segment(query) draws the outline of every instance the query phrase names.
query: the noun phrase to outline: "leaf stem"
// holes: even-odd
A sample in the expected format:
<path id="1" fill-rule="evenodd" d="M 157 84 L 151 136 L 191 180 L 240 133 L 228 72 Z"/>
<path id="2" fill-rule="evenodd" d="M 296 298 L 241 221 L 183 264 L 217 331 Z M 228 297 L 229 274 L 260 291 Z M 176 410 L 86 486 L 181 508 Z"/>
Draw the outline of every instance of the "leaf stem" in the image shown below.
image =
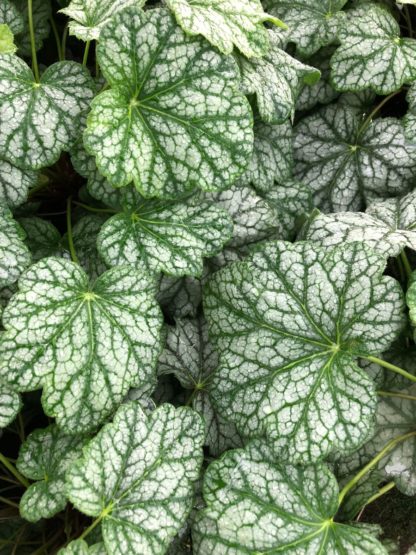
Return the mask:
<path id="1" fill-rule="evenodd" d="M 406 250 L 402 250 L 400 254 L 400 258 L 403 264 L 406 274 L 408 280 L 410 279 L 412 274 L 412 269 L 409 260 L 405 251 Z"/>
<path id="2" fill-rule="evenodd" d="M 67 200 L 66 221 L 67 219 L 67 231 L 69 248 L 72 260 L 74 262 L 80 264 L 75 250 L 73 239 L 72 226 L 72 195 Z"/>
<path id="3" fill-rule="evenodd" d="M 346 496 L 370 470 L 371 470 L 391 451 L 399 444 L 408 439 L 412 437 L 416 436 L 416 431 L 413 431 L 398 437 L 388 442 L 382 450 L 366 465 L 347 483 L 341 491 L 339 495 L 339 507 L 343 501 Z"/>
<path id="4" fill-rule="evenodd" d="M 51 15 L 50 20 L 51 26 L 54 36 L 56 43 L 57 50 L 59 61 L 63 61 L 63 58 L 61 46 L 61 42 L 56 24 L 54 19 Z"/>
<path id="5" fill-rule="evenodd" d="M 404 5 L 404 11 L 405 17 L 408 27 L 409 34 L 412 39 L 413 36 L 413 29 L 411 17 L 409 7 L 406 5 Z"/>
<path id="6" fill-rule="evenodd" d="M 2 496 L 0 496 L 0 502 L 11 507 L 19 509 L 19 504 L 14 502 L 9 499 Z"/>
<path id="7" fill-rule="evenodd" d="M 355 521 L 359 521 L 366 507 L 387 493 L 392 489 L 395 487 L 395 483 L 392 481 L 387 484 L 381 488 L 379 490 L 377 493 L 370 497 L 362 507 Z"/>
<path id="8" fill-rule="evenodd" d="M 382 397 L 390 397 L 399 398 L 416 401 L 416 396 L 411 395 L 399 392 L 391 391 L 377 391 L 377 394 Z"/>
<path id="9" fill-rule="evenodd" d="M 360 135 L 365 131 L 372 121 L 375 115 L 381 110 L 383 106 L 389 102 L 392 98 L 401 92 L 401 89 L 397 90 L 399 91 L 395 91 L 383 99 L 372 111 L 365 120 L 361 126 L 358 132 L 358 135 Z"/>
<path id="10" fill-rule="evenodd" d="M 109 506 L 102 510 L 100 514 L 91 524 L 88 528 L 84 530 L 84 532 L 80 535 L 78 539 L 84 539 L 89 533 L 95 529 L 104 517 L 111 513 L 113 506 L 111 503 Z"/>
<path id="11" fill-rule="evenodd" d="M 86 204 L 76 201 L 74 201 L 74 204 L 94 213 L 106 213 L 113 214 L 117 213 L 114 209 L 108 208 L 98 208 L 92 207 Z"/>
<path id="12" fill-rule="evenodd" d="M 28 0 L 28 19 L 30 35 L 31 48 L 32 58 L 32 67 L 36 82 L 39 83 L 40 81 L 40 77 L 36 50 L 35 39 L 34 28 L 33 15 L 33 11 L 32 0 Z"/>
<path id="13" fill-rule="evenodd" d="M 66 44 L 68 33 L 68 24 L 67 24 L 64 29 L 62 37 L 61 51 L 62 53 L 62 59 L 64 62 L 66 55 Z"/>
<path id="14" fill-rule="evenodd" d="M 0 455 L 0 462 L 25 488 L 28 488 L 30 485 L 29 481 L 17 470 L 9 460 L 7 457 L 5 457 L 1 452 Z"/>
<path id="15" fill-rule="evenodd" d="M 404 377 L 414 382 L 416 382 L 416 377 L 405 370 L 388 362 L 376 357 L 372 356 L 368 356 L 366 357 L 361 357 L 364 358 L 364 359 L 379 365 L 385 368 L 403 376 Z"/>
<path id="16" fill-rule="evenodd" d="M 91 41 L 89 39 L 86 43 L 85 48 L 82 65 L 85 67 L 87 66 L 88 56 L 90 48 Z"/>

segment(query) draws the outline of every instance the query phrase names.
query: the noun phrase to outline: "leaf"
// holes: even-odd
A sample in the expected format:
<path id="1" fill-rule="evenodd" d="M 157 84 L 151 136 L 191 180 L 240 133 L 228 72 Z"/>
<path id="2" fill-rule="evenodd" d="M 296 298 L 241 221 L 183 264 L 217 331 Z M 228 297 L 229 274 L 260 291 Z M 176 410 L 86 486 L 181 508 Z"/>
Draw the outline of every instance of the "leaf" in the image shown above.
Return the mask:
<path id="1" fill-rule="evenodd" d="M 328 104 L 337 98 L 339 94 L 332 86 L 330 82 L 330 59 L 335 50 L 334 46 L 329 46 L 321 48 L 312 57 L 308 58 L 308 63 L 320 71 L 321 77 L 319 81 L 312 86 L 304 85 L 301 89 L 296 102 L 296 111 L 303 111 L 310 110 L 318 104 Z"/>
<path id="2" fill-rule="evenodd" d="M 192 35 L 201 34 L 224 54 L 231 54 L 235 45 L 246 57 L 260 57 L 267 53 L 269 46 L 269 41 L 267 31 L 263 24 L 269 22 L 282 27 L 286 27 L 280 20 L 264 12 L 260 0 L 254 0 L 166 0 L 166 4 L 173 12 L 178 23 L 187 34 Z"/>
<path id="3" fill-rule="evenodd" d="M 180 194 L 199 186 L 206 190 L 219 190 L 231 185 L 246 167 L 253 143 L 251 112 L 247 101 L 238 90 L 237 69 L 231 58 L 220 55 L 202 39 L 187 37 L 166 10 L 156 8 L 145 13 L 134 9 L 126 9 L 116 15 L 101 33 L 97 56 L 102 71 L 112 88 L 101 93 L 93 101 L 84 138 L 86 150 L 95 156 L 99 171 L 114 185 L 120 187 L 133 182 L 142 195 L 175 198 Z"/>
<path id="4" fill-rule="evenodd" d="M 8 209 L 0 205 L 0 289 L 16 282 L 23 270 L 30 264 L 31 258 L 29 251 L 23 242 L 25 235 L 22 229 L 17 222 L 13 219 L 12 215 Z"/>
<path id="5" fill-rule="evenodd" d="M 254 145 L 253 154 L 249 165 L 239 182 L 244 185 L 252 184 L 257 190 L 266 192 L 272 189 L 276 181 L 281 183 L 291 177 L 293 168 L 293 147 L 292 128 L 289 122 L 278 125 L 264 123 L 256 117 L 254 125 Z"/>
<path id="6" fill-rule="evenodd" d="M 349 12 L 349 19 L 353 24 L 346 25 L 340 32 L 339 37 L 341 44 L 331 59 L 332 75 L 332 81 L 335 88 L 341 91 L 360 91 L 368 88 L 381 95 L 386 95 L 399 89 L 403 84 L 416 80 L 416 40 L 400 36 L 400 27 L 392 14 L 388 10 L 371 3 Z"/>
<path id="7" fill-rule="evenodd" d="M 165 553 L 172 539 L 184 523 L 192 507 L 193 483 L 198 477 L 203 458 L 202 453 L 204 434 L 202 419 L 188 407 L 175 408 L 170 405 L 162 405 L 147 417 L 137 403 L 128 403 L 119 408 L 112 424 L 107 424 L 89 444 L 82 459 L 74 464 L 67 474 L 67 490 L 70 499 L 77 509 L 90 516 L 101 518 L 102 533 L 105 546 L 108 552 L 115 555 L 129 555 L 133 553 L 160 554 Z"/>
<path id="8" fill-rule="evenodd" d="M 24 493 L 20 501 L 20 513 L 22 517 L 31 522 L 36 522 L 42 518 L 50 518 L 59 512 L 64 510 L 67 502 L 65 491 L 65 472 L 81 454 L 82 446 L 86 443 L 86 439 L 82 437 L 65 435 L 56 425 L 51 425 L 46 428 L 36 430 L 30 434 L 21 446 L 16 464 L 19 471 L 28 478 L 35 481 Z"/>
<path id="9" fill-rule="evenodd" d="M 59 550 L 58 555 L 107 555 L 107 551 L 105 549 L 104 544 L 100 542 L 90 546 L 83 540 L 75 540 L 71 542 L 65 547 Z"/>
<path id="10" fill-rule="evenodd" d="M 75 62 L 58 62 L 48 67 L 41 77 L 40 83 L 36 83 L 32 72 L 24 61 L 13 55 L 2 55 L 0 59 L 0 155 L 21 168 L 36 169 L 51 165 L 56 162 L 62 152 L 71 146 L 80 130 L 80 117 L 88 108 L 94 93 L 94 84 L 87 70 Z"/>
<path id="11" fill-rule="evenodd" d="M 332 44 L 337 41 L 339 33 L 346 23 L 346 14 L 341 11 L 348 0 L 314 0 L 314 2 L 307 0 L 267 0 L 265 4 L 266 9 L 282 18 L 289 28 L 287 40 L 296 43 L 297 53 L 304 56 L 310 56 L 316 52 L 322 47 Z"/>
<path id="12" fill-rule="evenodd" d="M 401 198 L 393 198 L 375 202 L 367 208 L 366 213 L 358 212 L 342 212 L 335 214 L 318 214 L 306 227 L 304 238 L 324 246 L 338 245 L 347 242 L 362 241 L 375 250 L 386 256 L 395 257 L 406 247 L 416 250 L 416 191 Z"/>
<path id="13" fill-rule="evenodd" d="M 382 277 L 387 260 L 359 243 L 350 243 L 331 249 L 319 249 L 311 243 L 268 243 L 247 261 L 234 264 L 214 274 L 208 282 L 204 297 L 204 306 L 212 337 L 221 355 L 220 365 L 212 380 L 211 389 L 218 412 L 236 425 L 240 432 L 249 437 L 265 434 L 282 460 L 305 463 L 322 458 L 335 449 L 346 453 L 359 446 L 367 436 L 376 407 L 376 397 L 373 382 L 356 364 L 357 357 L 385 351 L 398 336 L 404 324 L 402 292 L 398 282 L 389 277 Z"/>
<path id="14" fill-rule="evenodd" d="M 108 215 L 102 214 L 87 214 L 78 220 L 73 227 L 73 238 L 75 250 L 80 264 L 88 275 L 91 280 L 95 280 L 108 269 L 108 265 L 103 260 L 97 248 L 97 239 L 100 231 L 103 225 L 108 219 Z"/>
<path id="15" fill-rule="evenodd" d="M 365 129 L 361 127 L 360 119 L 354 109 L 339 105 L 330 105 L 303 119 L 295 129 L 294 144 L 295 176 L 312 190 L 314 197 L 314 204 L 324 211 L 353 211 L 360 210 L 365 202 L 381 197 L 392 196 L 405 193 L 413 181 L 416 158 L 416 148 L 406 142 L 401 122 L 393 118 L 379 118 Z"/>
<path id="16" fill-rule="evenodd" d="M 204 485 L 204 498 L 207 505 L 197 516 L 193 531 L 194 551 L 196 555 L 222 555 L 226 553 L 235 555 L 289 553 L 298 555 L 306 553 L 327 553 L 333 555 L 350 553 L 356 555 L 387 555 L 387 551 L 377 540 L 358 525 L 341 524 L 333 521 L 338 508 L 338 485 L 335 478 L 324 464 L 302 468 L 278 463 L 271 449 L 259 442 L 253 442 L 243 450 L 228 451 L 223 457 L 210 465 L 205 476 Z"/>
<path id="17" fill-rule="evenodd" d="M 109 266 L 129 264 L 139 267 L 143 266 L 150 272 L 162 271 L 173 276 L 191 275 L 198 276 L 202 273 L 203 265 L 202 258 L 217 254 L 232 235 L 232 223 L 228 213 L 209 202 L 191 198 L 179 202 L 147 201 L 139 197 L 135 205 L 112 217 L 103 225 L 98 237 L 98 249 L 104 260 Z"/>
<path id="18" fill-rule="evenodd" d="M 50 28 L 49 20 L 52 14 L 50 0 L 32 0 L 32 12 L 35 40 L 35 47 L 38 51 L 42 46 L 44 40 L 49 36 Z M 18 54 L 22 56 L 31 57 L 31 47 L 29 27 L 28 6 L 28 0 L 13 0 L 22 15 L 24 23 L 24 29 L 22 33 L 18 35 L 17 39 L 18 47 Z"/>
<path id="19" fill-rule="evenodd" d="M 357 451 L 348 457 L 338 457 L 337 471 L 340 475 L 351 474 L 363 466 L 379 453 L 388 442 L 402 435 L 414 431 L 416 426 L 415 407 L 415 400 L 398 397 L 382 397 L 377 408 L 375 432 L 369 436 L 369 440 Z M 416 495 L 416 438 L 412 437 L 400 443 L 381 460 L 377 467 L 386 480 L 393 480 L 399 490 L 407 495 Z M 416 395 L 416 387 L 412 386 L 406 390 L 402 390 L 400 394 Z"/>
<path id="20" fill-rule="evenodd" d="M 294 240 L 297 232 L 301 226 L 305 217 L 312 209 L 312 201 L 309 188 L 302 183 L 292 179 L 287 181 L 284 185 L 280 185 L 263 194 L 265 199 L 278 210 L 279 214 L 278 221 L 276 224 L 279 231 L 279 237 L 285 240 Z"/>
<path id="21" fill-rule="evenodd" d="M 30 170 L 23 170 L 12 164 L 0 156 L 0 205 L 6 205 L 11 209 L 15 208 L 25 202 L 28 196 L 28 192 L 29 188 L 37 184 L 37 172 Z"/>
<path id="22" fill-rule="evenodd" d="M 185 389 L 191 391 L 188 402 L 203 418 L 205 422 L 205 444 L 209 446 L 211 455 L 216 457 L 229 448 L 237 447 L 242 444 L 241 438 L 234 425 L 228 423 L 218 415 L 212 404 L 210 392 L 210 383 L 212 375 L 218 365 L 218 356 L 209 340 L 206 322 L 200 317 L 196 319 L 176 319 L 176 326 L 169 326 L 167 335 L 166 346 L 159 359 L 158 371 L 160 375 L 173 374 Z"/>
<path id="23" fill-rule="evenodd" d="M 2 384 L 0 387 L 0 429 L 6 427 L 14 420 L 21 408 L 22 403 L 19 394 L 12 390 Z"/>
<path id="24" fill-rule="evenodd" d="M 409 89 L 407 93 L 406 100 L 408 104 L 409 109 L 403 120 L 405 129 L 405 135 L 408 140 L 414 143 L 416 142 L 416 86 L 412 85 Z"/>
<path id="25" fill-rule="evenodd" d="M 287 54 L 282 48 L 284 43 L 281 34 L 274 30 L 269 30 L 270 47 L 268 52 L 263 58 L 254 58 L 249 60 L 242 56 L 236 56 L 241 72 L 241 86 L 244 93 L 256 95 L 258 109 L 261 117 L 266 123 L 283 123 L 294 115 L 296 99 L 304 83 L 311 85 L 318 81 L 320 74 L 319 70 L 306 65 Z"/>
<path id="26" fill-rule="evenodd" d="M 159 285 L 159 289 L 157 297 L 165 312 L 173 318 L 195 317 L 202 300 L 202 287 L 201 280 L 188 276 L 179 278 L 162 275 Z"/>
<path id="27" fill-rule="evenodd" d="M 14 3 L 10 0 L 2 0 L 0 7 L 0 24 L 6 24 L 10 29 L 14 36 L 15 35 L 23 32 L 24 26 L 24 22 L 23 17 Z"/>
<path id="28" fill-rule="evenodd" d="M 16 49 L 17 49 L 14 43 L 14 37 L 12 32 L 7 24 L 0 24 L 0 55 L 5 54 L 11 54 L 15 53 Z"/>
<path id="29" fill-rule="evenodd" d="M 156 360 L 160 350 L 161 313 L 154 298 L 155 284 L 150 276 L 130 267 L 117 267 L 103 274 L 92 284 L 83 270 L 73 262 L 56 258 L 47 258 L 30 267 L 19 282 L 19 291 L 10 301 L 3 315 L 3 324 L 7 331 L 0 339 L 0 374 L 17 389 L 23 391 L 44 388 L 42 400 L 45 413 L 57 419 L 57 423 L 68 433 L 74 432 L 79 434 L 93 429 L 115 409 L 131 387 L 145 386 L 150 389 L 154 384 Z"/>
<path id="30" fill-rule="evenodd" d="M 61 235 L 56 227 L 50 222 L 36 216 L 30 216 L 32 217 L 19 218 L 19 222 L 26 234 L 26 243 L 31 252 L 33 262 L 49 256 L 63 256 L 63 250 Z"/>
<path id="31" fill-rule="evenodd" d="M 144 5 L 145 0 L 71 0 L 68 6 L 59 11 L 66 15 L 71 19 L 69 23 L 69 35 L 75 35 L 78 39 L 86 41 L 98 40 L 103 27 L 111 21 L 115 14 L 124 9 L 133 5 L 139 8 Z"/>

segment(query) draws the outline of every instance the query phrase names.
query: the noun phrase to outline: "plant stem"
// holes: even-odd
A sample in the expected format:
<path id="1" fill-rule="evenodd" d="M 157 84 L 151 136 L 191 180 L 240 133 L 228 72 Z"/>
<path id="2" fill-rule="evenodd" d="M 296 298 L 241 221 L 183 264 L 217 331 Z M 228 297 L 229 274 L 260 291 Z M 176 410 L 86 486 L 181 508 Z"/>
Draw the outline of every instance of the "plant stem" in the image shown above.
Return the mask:
<path id="1" fill-rule="evenodd" d="M 408 379 L 414 382 L 416 382 L 416 377 L 405 370 L 388 362 L 373 356 L 368 356 L 366 357 L 361 357 L 364 358 L 364 359 L 379 365 L 398 374 L 399 374 Z"/>
<path id="2" fill-rule="evenodd" d="M 380 488 L 378 492 L 369 498 L 365 504 L 362 507 L 358 514 L 358 515 L 355 520 L 359 521 L 363 513 L 368 505 L 372 503 L 395 487 L 395 483 L 392 481 L 387 484 L 381 488 Z"/>
<path id="3" fill-rule="evenodd" d="M 413 29 L 410 12 L 409 7 L 406 5 L 404 5 L 404 12 L 406 21 L 408 26 L 409 34 L 412 39 L 413 36 Z"/>
<path id="4" fill-rule="evenodd" d="M 54 18 L 51 15 L 50 20 L 50 21 L 53 33 L 55 38 L 57 50 L 59 61 L 63 61 L 63 58 L 61 46 L 61 42 Z"/>
<path id="5" fill-rule="evenodd" d="M 62 55 L 62 60 L 65 60 L 66 54 L 66 44 L 68 33 L 68 25 L 66 25 L 63 32 L 62 39 L 61 49 Z"/>
<path id="6" fill-rule="evenodd" d="M 38 64 L 36 50 L 34 30 L 33 15 L 32 0 L 28 0 L 28 17 L 30 36 L 31 45 L 32 59 L 32 67 L 36 82 L 39 83 L 40 81 L 40 77 Z"/>
<path id="7" fill-rule="evenodd" d="M 20 509 L 19 508 L 19 504 L 14 502 L 9 499 L 2 496 L 0 496 L 0 502 L 1 502 L 14 508 Z"/>
<path id="8" fill-rule="evenodd" d="M 416 401 L 416 396 L 411 395 L 399 392 L 391 391 L 378 391 L 377 394 L 382 397 L 392 397 L 399 398 Z"/>
<path id="9" fill-rule="evenodd" d="M 67 200 L 67 208 L 66 212 L 67 220 L 67 231 L 69 248 L 72 260 L 76 263 L 79 263 L 78 257 L 77 257 L 75 249 L 73 240 L 72 227 L 72 210 L 71 212 L 72 204 L 72 195 Z"/>
<path id="10" fill-rule="evenodd" d="M 404 249 L 400 254 L 400 258 L 403 264 L 406 274 L 408 281 L 411 277 L 412 273 L 412 269 L 406 253 Z"/>
<path id="11" fill-rule="evenodd" d="M 401 88 L 400 90 L 394 92 L 389 95 L 382 100 L 373 110 L 368 116 L 363 123 L 360 128 L 357 135 L 361 135 L 367 128 L 370 124 L 375 115 L 381 110 L 383 106 L 389 102 L 391 98 L 392 98 L 401 92 Z"/>
<path id="12" fill-rule="evenodd" d="M 29 481 L 24 477 L 2 453 L 0 453 L 0 462 L 25 488 L 28 488 L 30 485 Z"/>
<path id="13" fill-rule="evenodd" d="M 83 539 L 91 532 L 96 528 L 101 521 L 104 515 L 102 512 L 101 515 L 95 519 L 89 527 L 85 529 L 83 533 L 78 537 L 79 540 Z"/>
<path id="14" fill-rule="evenodd" d="M 371 470 L 391 451 L 399 444 L 408 439 L 412 437 L 416 436 L 416 431 L 402 435 L 396 438 L 387 443 L 383 449 L 366 465 L 347 483 L 341 491 L 339 495 L 339 506 L 341 505 L 344 499 L 351 489 L 353 489 L 364 476 Z"/>
<path id="15" fill-rule="evenodd" d="M 88 57 L 91 41 L 88 40 L 86 43 L 85 48 L 82 65 L 85 67 L 86 67 L 88 59 Z"/>
<path id="16" fill-rule="evenodd" d="M 98 208 L 92 207 L 86 204 L 76 201 L 74 201 L 74 204 L 94 213 L 106 213 L 113 214 L 117 213 L 116 211 L 110 208 Z"/>

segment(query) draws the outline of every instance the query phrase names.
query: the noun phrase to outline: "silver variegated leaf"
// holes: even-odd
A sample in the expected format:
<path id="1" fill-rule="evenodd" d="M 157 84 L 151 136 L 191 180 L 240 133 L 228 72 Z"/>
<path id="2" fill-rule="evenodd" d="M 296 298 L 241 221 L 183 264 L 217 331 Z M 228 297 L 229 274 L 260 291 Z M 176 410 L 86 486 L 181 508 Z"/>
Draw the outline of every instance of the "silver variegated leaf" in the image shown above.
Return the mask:
<path id="1" fill-rule="evenodd" d="M 31 253 L 33 262 L 49 256 L 62 256 L 64 252 L 61 235 L 57 228 L 50 222 L 34 215 L 30 217 L 19 218 L 19 223 L 25 232 L 26 236 L 26 240 L 25 241 Z"/>
<path id="2" fill-rule="evenodd" d="M 190 317 L 192 318 L 196 316 L 202 300 L 202 284 L 200 279 L 188 276 L 177 278 L 170 276 L 162 275 L 159 285 L 159 289 L 157 297 L 159 302 L 167 314 L 174 318 L 183 318 Z"/>
<path id="3" fill-rule="evenodd" d="M 14 419 L 17 415 L 21 408 L 21 400 L 19 394 L 3 384 L 0 384 L 0 429 L 5 427 L 9 425 Z"/>
<path id="4" fill-rule="evenodd" d="M 23 203 L 27 200 L 28 192 L 29 188 L 37 184 L 37 172 L 30 170 L 23 170 L 4 159 L 0 157 L 0 204 L 9 206 L 11 209 L 15 208 Z"/>
<path id="5" fill-rule="evenodd" d="M 109 266 L 104 261 L 98 250 L 97 242 L 100 231 L 105 223 L 108 219 L 108 214 L 96 213 L 98 214 L 89 214 L 85 215 L 78 220 L 73 227 L 73 240 L 79 263 L 92 280 L 94 280 L 107 270 Z"/>
<path id="6" fill-rule="evenodd" d="M 65 547 L 59 550 L 57 555 L 108 555 L 103 542 L 92 544 L 94 545 L 89 546 L 86 541 L 82 540 L 74 540 Z"/>
<path id="7" fill-rule="evenodd" d="M 409 107 L 409 109 L 404 119 L 405 132 L 406 138 L 416 144 L 416 85 L 412 85 L 409 89 L 406 97 Z"/>
<path id="8" fill-rule="evenodd" d="M 308 64 L 320 71 L 321 77 L 318 82 L 311 86 L 304 85 L 298 96 L 296 103 L 296 110 L 299 111 L 312 109 L 318 104 L 324 105 L 328 104 L 337 98 L 340 94 L 333 87 L 330 82 L 330 59 L 334 51 L 334 46 L 328 46 L 321 49 L 308 59 Z"/>
<path id="9" fill-rule="evenodd" d="M 3 0 L 0 4 L 0 24 L 6 24 L 10 29 L 14 35 L 22 33 L 24 29 L 24 22 L 23 17 L 21 13 L 16 5 L 16 3 L 11 0 Z"/>
<path id="10" fill-rule="evenodd" d="M 31 256 L 29 250 L 24 243 L 25 233 L 19 224 L 14 220 L 10 211 L 0 204 L 0 288 L 6 287 L 16 282 L 20 275 L 31 262 Z"/>

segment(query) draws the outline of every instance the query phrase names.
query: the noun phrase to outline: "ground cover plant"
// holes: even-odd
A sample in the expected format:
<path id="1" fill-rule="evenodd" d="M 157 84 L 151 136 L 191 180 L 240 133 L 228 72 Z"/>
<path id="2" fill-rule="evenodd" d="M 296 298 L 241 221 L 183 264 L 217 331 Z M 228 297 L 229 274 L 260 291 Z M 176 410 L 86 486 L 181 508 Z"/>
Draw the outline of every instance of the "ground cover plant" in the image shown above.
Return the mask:
<path id="1" fill-rule="evenodd" d="M 0 0 L 0 555 L 294 555 L 395 555 L 416 553 L 416 2 L 407 0 L 179 0 Z"/>

